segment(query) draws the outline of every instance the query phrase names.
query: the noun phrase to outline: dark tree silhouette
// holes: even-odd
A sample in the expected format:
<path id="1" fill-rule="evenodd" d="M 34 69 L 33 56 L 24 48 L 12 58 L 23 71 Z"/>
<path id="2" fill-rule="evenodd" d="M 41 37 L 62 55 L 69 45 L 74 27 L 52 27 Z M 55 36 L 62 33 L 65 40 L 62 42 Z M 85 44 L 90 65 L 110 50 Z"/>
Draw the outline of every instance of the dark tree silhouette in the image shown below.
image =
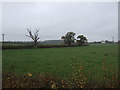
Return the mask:
<path id="1" fill-rule="evenodd" d="M 76 38 L 80 40 L 77 40 L 77 43 L 81 46 L 86 44 L 87 42 L 87 38 L 85 36 L 81 35 L 80 35 Z"/>
<path id="2" fill-rule="evenodd" d="M 38 35 L 39 29 L 36 29 L 36 32 L 33 34 L 31 30 L 32 29 L 27 29 L 27 30 L 29 34 L 30 35 L 25 35 L 30 38 L 34 41 L 34 46 L 37 47 L 37 42 L 39 38 Z"/>
<path id="3" fill-rule="evenodd" d="M 66 35 L 61 37 L 61 39 L 63 39 L 65 44 L 72 45 L 70 44 L 74 44 L 75 40 L 75 36 L 74 38 L 75 34 L 74 32 L 67 32 L 67 34 Z"/>

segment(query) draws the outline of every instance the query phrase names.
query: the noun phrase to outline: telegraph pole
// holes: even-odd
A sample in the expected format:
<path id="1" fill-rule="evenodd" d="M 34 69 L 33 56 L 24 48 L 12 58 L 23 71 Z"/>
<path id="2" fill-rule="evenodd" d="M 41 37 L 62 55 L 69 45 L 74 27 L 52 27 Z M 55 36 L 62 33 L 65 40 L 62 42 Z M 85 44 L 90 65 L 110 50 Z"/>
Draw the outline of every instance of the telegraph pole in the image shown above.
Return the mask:
<path id="1" fill-rule="evenodd" d="M 114 44 L 114 37 L 112 37 L 112 40 Z"/>
<path id="2" fill-rule="evenodd" d="M 2 42 L 4 42 L 4 38 L 5 34 L 2 34 L 2 40 L 3 38 Z"/>

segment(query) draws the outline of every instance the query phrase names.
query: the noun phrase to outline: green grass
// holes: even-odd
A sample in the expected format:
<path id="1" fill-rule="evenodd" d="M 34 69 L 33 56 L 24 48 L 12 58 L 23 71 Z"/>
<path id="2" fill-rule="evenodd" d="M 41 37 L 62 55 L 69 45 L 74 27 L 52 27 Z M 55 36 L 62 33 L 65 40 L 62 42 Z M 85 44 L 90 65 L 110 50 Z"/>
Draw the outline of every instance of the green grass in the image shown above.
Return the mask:
<path id="1" fill-rule="evenodd" d="M 26 74 L 29 72 L 33 74 L 33 76 L 38 74 L 42 72 L 47 72 L 56 75 L 57 77 L 64 78 L 70 78 L 70 77 L 72 74 L 72 68 L 71 64 L 76 62 L 83 63 L 83 67 L 85 72 L 85 75 L 90 79 L 95 80 L 93 79 L 99 80 L 103 74 L 102 73 L 102 68 L 101 70 L 103 60 L 105 61 L 108 68 L 108 69 L 113 70 L 117 70 L 118 68 L 118 45 L 116 44 L 91 44 L 93 45 L 82 47 L 73 47 L 55 48 L 45 48 L 31 49 L 27 49 L 9 50 L 3 50 L 2 53 L 2 59 L 3 71 L 8 72 L 13 64 L 13 62 L 15 66 L 14 70 L 15 74 L 20 75 Z M 113 64 L 113 66 L 109 66 L 112 64 Z M 87 63 L 88 65 L 88 66 L 86 65 Z"/>

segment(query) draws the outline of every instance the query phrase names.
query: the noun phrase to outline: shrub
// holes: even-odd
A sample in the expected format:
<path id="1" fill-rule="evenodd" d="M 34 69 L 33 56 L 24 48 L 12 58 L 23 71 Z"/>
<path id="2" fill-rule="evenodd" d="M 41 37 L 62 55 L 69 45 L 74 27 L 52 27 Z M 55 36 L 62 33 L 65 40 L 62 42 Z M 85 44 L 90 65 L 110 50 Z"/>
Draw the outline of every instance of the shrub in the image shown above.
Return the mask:
<path id="1" fill-rule="evenodd" d="M 34 45 L 30 44 L 24 44 L 20 45 L 8 44 L 3 44 L 2 47 L 3 50 L 10 49 L 25 49 L 34 48 Z M 58 47 L 56 48 L 61 47 L 77 47 L 79 45 L 69 45 L 71 46 L 65 45 L 37 45 L 37 48 L 53 48 Z M 86 45 L 85 44 L 85 46 L 86 46 Z"/>

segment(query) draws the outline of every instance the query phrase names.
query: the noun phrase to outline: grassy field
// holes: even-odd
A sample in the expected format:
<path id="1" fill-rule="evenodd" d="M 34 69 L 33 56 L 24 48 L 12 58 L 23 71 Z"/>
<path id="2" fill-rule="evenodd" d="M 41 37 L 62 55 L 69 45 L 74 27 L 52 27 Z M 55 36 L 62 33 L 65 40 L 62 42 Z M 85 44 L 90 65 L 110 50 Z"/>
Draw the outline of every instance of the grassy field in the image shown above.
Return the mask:
<path id="1" fill-rule="evenodd" d="M 31 49 L 27 49 L 9 50 L 3 50 L 2 53 L 3 72 L 7 72 L 10 71 L 12 65 L 14 64 L 14 71 L 16 75 L 24 75 L 28 73 L 32 73 L 33 76 L 38 74 L 42 72 L 45 72 L 50 73 L 60 78 L 67 79 L 71 77 L 73 71 L 72 70 L 73 66 L 71 66 L 71 64 L 76 63 L 82 63 L 83 67 L 83 70 L 88 79 L 95 80 L 100 80 L 100 77 L 101 79 L 103 75 L 102 68 L 102 63 L 105 62 L 107 67 L 107 69 L 111 74 L 110 70 L 116 71 L 116 75 L 117 75 L 118 63 L 118 45 L 116 44 L 91 44 L 90 46 L 80 47 L 72 47 L 54 48 L 45 48 Z M 77 67 L 77 64 L 76 65 Z M 79 66 L 78 67 L 79 69 Z"/>

